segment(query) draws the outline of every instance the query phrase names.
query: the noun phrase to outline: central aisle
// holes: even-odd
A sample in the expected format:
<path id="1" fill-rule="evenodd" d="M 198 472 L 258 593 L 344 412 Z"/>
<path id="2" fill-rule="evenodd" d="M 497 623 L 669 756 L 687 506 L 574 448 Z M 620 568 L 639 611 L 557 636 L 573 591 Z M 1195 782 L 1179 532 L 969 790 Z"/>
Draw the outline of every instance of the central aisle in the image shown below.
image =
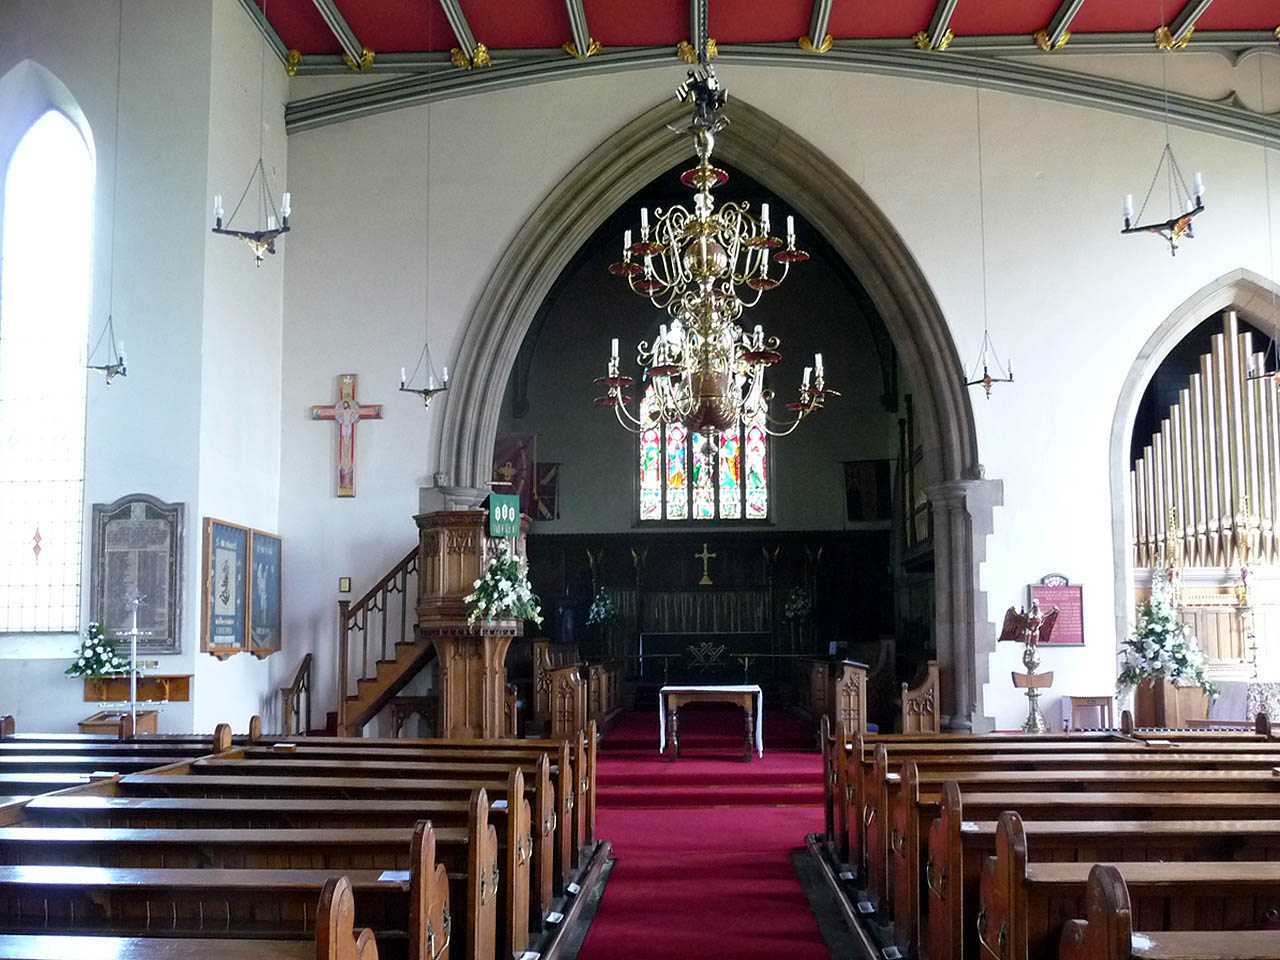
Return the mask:
<path id="1" fill-rule="evenodd" d="M 616 960 L 627 957 L 763 960 L 829 960 L 830 956 L 793 869 L 789 853 L 802 846 L 804 834 L 823 830 L 821 761 L 801 723 L 779 710 L 766 711 L 765 757 L 742 763 L 741 710 L 686 708 L 681 711 L 682 758 L 673 765 L 657 753 L 657 709 L 627 715 L 603 741 L 599 755 L 597 834 L 611 839 L 616 863 L 580 955 L 581 960 Z"/>

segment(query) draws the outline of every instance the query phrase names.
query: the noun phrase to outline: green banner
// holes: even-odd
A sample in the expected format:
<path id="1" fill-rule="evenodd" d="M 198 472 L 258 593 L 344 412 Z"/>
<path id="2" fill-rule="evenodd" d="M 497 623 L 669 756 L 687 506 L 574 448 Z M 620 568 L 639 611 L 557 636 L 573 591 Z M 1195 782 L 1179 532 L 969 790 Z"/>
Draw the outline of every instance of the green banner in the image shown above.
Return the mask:
<path id="1" fill-rule="evenodd" d="M 494 493 L 489 496 L 489 536 L 494 537 L 511 537 L 518 536 L 520 532 L 520 505 L 518 496 L 511 494 L 498 494 Z"/>

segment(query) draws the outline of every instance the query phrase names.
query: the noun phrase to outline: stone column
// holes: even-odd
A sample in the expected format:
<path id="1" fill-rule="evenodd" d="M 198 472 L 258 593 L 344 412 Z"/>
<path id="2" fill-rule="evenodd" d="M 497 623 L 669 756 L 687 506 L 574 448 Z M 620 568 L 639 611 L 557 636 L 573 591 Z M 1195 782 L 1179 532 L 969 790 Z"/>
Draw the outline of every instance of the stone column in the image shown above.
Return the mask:
<path id="1" fill-rule="evenodd" d="M 985 558 L 987 535 L 991 534 L 993 508 L 1002 502 L 1002 481 L 974 479 L 944 482 L 924 489 L 933 509 L 933 543 L 936 601 L 936 628 L 938 659 L 943 676 L 942 697 L 943 726 L 952 731 L 971 731 L 990 727 L 982 708 L 982 684 L 987 681 L 988 655 L 994 647 L 994 630 L 988 618 L 986 596 L 979 586 L 979 565 Z"/>

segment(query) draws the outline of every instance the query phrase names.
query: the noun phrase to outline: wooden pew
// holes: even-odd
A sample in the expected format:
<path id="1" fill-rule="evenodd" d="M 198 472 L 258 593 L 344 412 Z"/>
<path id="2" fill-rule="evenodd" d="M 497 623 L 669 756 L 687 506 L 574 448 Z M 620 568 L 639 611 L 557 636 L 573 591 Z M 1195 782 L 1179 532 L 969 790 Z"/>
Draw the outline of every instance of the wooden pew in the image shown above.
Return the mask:
<path id="1" fill-rule="evenodd" d="M 1044 843 L 1042 837 L 1026 829 L 1015 811 L 1002 814 L 995 833 L 996 856 L 986 858 L 981 868 L 979 904 L 973 927 L 977 949 L 971 955 L 987 960 L 1027 960 L 1054 957 L 1066 920 L 1080 915 L 1093 862 L 1028 862 L 1029 849 Z M 1265 857 L 1261 861 L 1221 862 L 1206 858 L 1187 862 L 1125 861 L 1112 864 L 1123 878 L 1140 917 L 1159 927 L 1219 930 L 1260 923 L 1280 902 L 1280 863 L 1266 862 L 1267 850 L 1251 850 Z M 1188 853 L 1207 825 L 1186 824 L 1184 853 Z"/>
<path id="2" fill-rule="evenodd" d="M 305 839 L 304 833 L 349 832 L 357 836 L 343 837 L 343 851 L 369 837 L 379 841 L 405 834 L 418 820 L 429 819 L 435 828 L 438 843 L 447 843 L 470 830 L 473 802 L 432 800 L 404 801 L 293 800 L 285 806 L 274 800 L 246 798 L 135 798 L 63 794 L 26 805 L 20 825 L 49 828 L 125 828 L 125 839 L 152 829 L 152 835 L 177 844 L 183 832 L 243 833 L 253 831 Z M 527 949 L 531 902 L 528 881 L 528 853 L 532 846 L 526 818 L 511 818 L 505 809 L 490 807 L 489 818 L 498 829 L 504 907 L 499 945 L 517 956 Z M 0 828 L 0 860 L 3 856 L 4 840 L 12 836 Z M 303 859 L 314 857 L 321 847 L 307 847 Z M 524 833 L 520 839 L 511 837 L 511 824 Z M 533 914 L 540 924 L 543 907 Z M 442 850 L 442 858 L 448 863 L 447 850 Z"/>
<path id="3" fill-rule="evenodd" d="M 245 750 L 194 761 L 189 767 L 190 775 L 307 776 L 340 776 L 345 779 L 401 777 L 487 783 L 512 776 L 512 770 L 521 773 L 520 801 L 527 783 L 532 793 L 531 804 L 541 828 L 532 854 L 539 890 L 550 884 L 557 869 L 562 887 L 581 852 L 576 827 L 585 827 L 585 817 L 575 816 L 573 776 L 552 778 L 551 767 L 545 755 L 512 753 L 504 760 L 488 752 L 475 755 L 454 752 L 447 760 L 424 760 L 404 751 L 396 753 L 396 759 L 360 760 L 327 757 L 321 747 L 318 752 Z M 554 797 L 557 791 L 560 797 L 558 814 Z"/>
<path id="4" fill-rule="evenodd" d="M 1024 842 L 1029 842 L 1033 860 L 1089 864 L 1097 860 L 1160 861 L 1222 860 L 1237 857 L 1246 860 L 1269 859 L 1280 844 L 1280 821 L 1132 821 L 1108 820 L 1100 821 L 1034 821 L 1023 824 Z M 1000 846 L 998 821 L 968 822 L 963 826 L 950 865 L 927 868 L 928 902 L 924 915 L 920 957 L 931 959 L 961 957 L 960 943 L 965 957 L 975 956 L 978 948 L 972 934 L 984 904 L 990 902 L 980 891 L 981 866 Z"/>
<path id="5" fill-rule="evenodd" d="M 1280 930 L 1155 931 L 1141 933 L 1135 932 L 1132 902 L 1122 872 L 1113 865 L 1097 864 L 1090 869 L 1085 898 L 1085 920 L 1068 920 L 1059 939 L 1058 960 L 1271 960 L 1280 955 Z"/>
<path id="6" fill-rule="evenodd" d="M 379 960 L 374 933 L 367 928 L 357 932 L 354 928 L 355 907 L 350 882 L 346 877 L 334 877 L 325 882 L 318 902 L 315 941 L 145 938 L 0 934 L 0 957 L 4 960 Z"/>
<path id="7" fill-rule="evenodd" d="M 275 870 L 308 870 L 344 873 L 362 869 L 408 871 L 411 867 L 413 831 L 404 829 L 378 830 L 327 829 L 315 830 L 127 830 L 104 828 L 64 828 L 0 827 L 0 863 L 15 866 L 81 866 L 124 869 L 139 868 L 270 871 Z M 527 946 L 528 917 L 499 916 L 499 891 L 502 885 L 497 833 L 488 820 L 488 800 L 477 790 L 471 828 L 434 828 L 435 856 L 450 873 L 450 900 L 459 918 L 464 918 L 462 944 L 468 957 L 493 958 L 496 934 L 506 922 L 504 942 L 518 941 L 503 956 L 520 956 Z M 527 889 L 522 892 L 527 907 Z"/>
<path id="8" fill-rule="evenodd" d="M 940 733 L 940 701 L 939 670 L 937 660 L 929 660 L 926 665 L 924 675 L 920 683 L 914 687 L 910 687 L 905 682 L 901 684 L 901 713 L 900 724 L 902 733 L 907 734 L 929 733 L 934 734 Z"/>

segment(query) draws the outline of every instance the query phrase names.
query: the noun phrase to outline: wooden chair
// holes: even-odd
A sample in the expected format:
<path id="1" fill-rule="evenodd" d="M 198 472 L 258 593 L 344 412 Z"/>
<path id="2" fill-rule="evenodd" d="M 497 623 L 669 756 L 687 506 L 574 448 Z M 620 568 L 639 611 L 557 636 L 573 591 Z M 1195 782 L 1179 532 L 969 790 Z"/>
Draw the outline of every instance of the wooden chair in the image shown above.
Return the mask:
<path id="1" fill-rule="evenodd" d="M 1097 709 L 1100 721 L 1099 728 L 1109 730 L 1114 728 L 1114 699 L 1110 694 L 1095 696 L 1079 696 L 1069 695 L 1067 699 L 1070 704 L 1070 717 L 1069 726 L 1071 730 L 1081 729 L 1080 716 L 1081 711 L 1089 711 Z"/>
<path id="2" fill-rule="evenodd" d="M 905 734 L 924 733 L 936 734 L 940 732 L 940 697 L 938 664 L 936 660 L 929 660 L 926 666 L 924 680 L 918 685 L 910 689 L 906 683 L 901 683 L 901 732 Z"/>

